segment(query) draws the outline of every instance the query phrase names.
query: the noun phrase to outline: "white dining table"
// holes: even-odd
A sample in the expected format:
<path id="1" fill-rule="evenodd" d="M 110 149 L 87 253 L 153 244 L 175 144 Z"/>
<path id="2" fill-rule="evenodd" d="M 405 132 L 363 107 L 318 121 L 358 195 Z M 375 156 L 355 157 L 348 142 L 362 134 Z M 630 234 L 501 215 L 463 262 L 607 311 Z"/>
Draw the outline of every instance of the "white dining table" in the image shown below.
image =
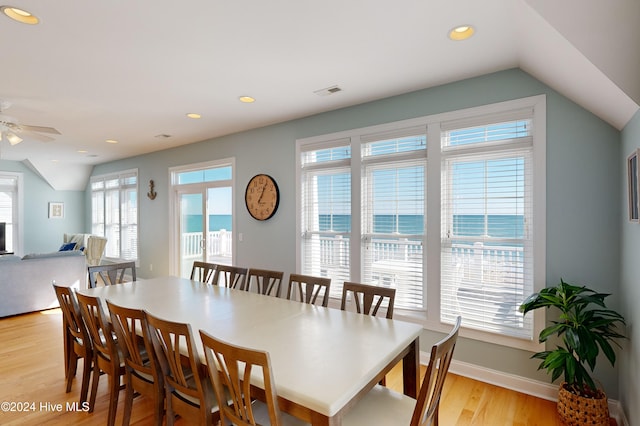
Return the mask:
<path id="1" fill-rule="evenodd" d="M 163 319 L 190 324 L 202 363 L 205 360 L 198 331 L 203 330 L 216 337 L 236 345 L 269 351 L 281 409 L 314 425 L 340 425 L 343 414 L 402 359 L 403 366 L 404 393 L 415 398 L 419 388 L 419 336 L 423 328 L 416 324 L 316 306 L 260 294 L 200 283 L 187 279 L 168 276 L 103 287 L 79 290 L 80 293 L 101 297 L 106 312 L 106 301 L 127 307 L 141 309 Z"/>

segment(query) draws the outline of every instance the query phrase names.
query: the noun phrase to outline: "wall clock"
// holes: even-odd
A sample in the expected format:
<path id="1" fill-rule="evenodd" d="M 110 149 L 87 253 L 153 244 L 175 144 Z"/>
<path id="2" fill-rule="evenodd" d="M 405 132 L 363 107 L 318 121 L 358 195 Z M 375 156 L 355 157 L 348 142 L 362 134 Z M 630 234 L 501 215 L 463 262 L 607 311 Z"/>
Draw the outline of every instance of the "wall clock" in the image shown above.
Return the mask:
<path id="1" fill-rule="evenodd" d="M 278 208 L 280 195 L 278 187 L 275 181 L 271 176 L 264 174 L 257 174 L 248 181 L 245 193 L 245 204 L 250 215 L 257 220 L 266 220 L 272 217 Z"/>

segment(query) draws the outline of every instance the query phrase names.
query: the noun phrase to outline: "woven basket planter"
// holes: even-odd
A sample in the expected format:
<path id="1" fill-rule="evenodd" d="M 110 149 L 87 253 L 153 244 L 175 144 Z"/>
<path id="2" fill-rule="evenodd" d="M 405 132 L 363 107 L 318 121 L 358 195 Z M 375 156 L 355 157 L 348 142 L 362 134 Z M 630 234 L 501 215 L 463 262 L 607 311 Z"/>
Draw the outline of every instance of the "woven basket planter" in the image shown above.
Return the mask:
<path id="1" fill-rule="evenodd" d="M 590 425 L 609 426 L 609 414 L 607 396 L 599 389 L 596 396 L 592 397 L 584 397 L 573 393 L 566 389 L 566 383 L 562 383 L 559 390 L 557 408 L 558 414 L 565 424 L 569 426 L 585 426 Z"/>

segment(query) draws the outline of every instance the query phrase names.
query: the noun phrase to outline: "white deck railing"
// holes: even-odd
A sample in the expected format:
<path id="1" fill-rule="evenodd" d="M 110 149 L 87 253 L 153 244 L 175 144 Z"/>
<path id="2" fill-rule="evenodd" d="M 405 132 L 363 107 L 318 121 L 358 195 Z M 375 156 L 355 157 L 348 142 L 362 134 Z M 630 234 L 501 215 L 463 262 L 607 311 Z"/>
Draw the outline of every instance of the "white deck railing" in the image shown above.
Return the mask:
<path id="1" fill-rule="evenodd" d="M 523 272 L 524 252 L 522 246 L 503 246 L 485 245 L 481 243 L 469 244 L 455 243 L 451 245 L 451 264 L 454 268 L 455 282 L 474 281 L 480 284 L 498 284 L 523 280 Z M 386 261 L 394 261 L 400 266 L 404 262 L 412 262 L 423 257 L 423 244 L 414 240 L 404 239 L 393 240 L 378 238 L 374 238 L 367 243 L 367 256 L 375 267 L 375 262 Z M 330 270 L 348 265 L 350 239 L 339 236 L 321 236 L 319 240 L 320 254 L 319 269 Z"/>
<path id="2" fill-rule="evenodd" d="M 230 264 L 232 259 L 233 235 L 231 231 L 222 230 L 218 231 L 209 231 L 206 238 L 207 250 L 207 257 L 210 261 L 215 263 Z M 181 266 L 182 276 L 188 277 L 194 260 L 202 259 L 204 245 L 203 234 L 199 232 L 187 233 L 182 234 L 181 243 L 181 256 L 182 262 Z"/>

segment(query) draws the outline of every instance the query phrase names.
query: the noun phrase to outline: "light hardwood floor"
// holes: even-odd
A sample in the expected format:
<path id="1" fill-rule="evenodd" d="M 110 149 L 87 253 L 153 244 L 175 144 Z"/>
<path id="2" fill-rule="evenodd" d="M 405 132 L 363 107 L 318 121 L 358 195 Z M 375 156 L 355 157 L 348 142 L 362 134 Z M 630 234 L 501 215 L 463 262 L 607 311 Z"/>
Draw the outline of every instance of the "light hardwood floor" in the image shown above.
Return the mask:
<path id="1" fill-rule="evenodd" d="M 71 392 L 65 393 L 62 341 L 61 312 L 56 309 L 43 312 L 0 319 L 0 403 L 4 403 L 0 415 L 0 425 L 105 425 L 108 406 L 107 377 L 101 377 L 98 396 L 94 413 L 70 411 L 66 405 L 78 401 L 81 373 L 80 367 Z M 440 410 L 440 422 L 441 426 L 458 425 L 518 426 L 535 425 L 561 425 L 555 413 L 555 403 L 451 374 L 445 383 Z M 139 426 L 153 424 L 151 403 L 143 397 L 135 399 L 131 424 Z M 401 390 L 401 373 L 398 366 L 387 378 L 387 386 Z M 116 424 L 121 425 L 124 392 L 121 392 Z M 11 404 L 13 409 L 23 409 L 21 412 L 8 412 L 3 408 L 6 403 Z"/>

